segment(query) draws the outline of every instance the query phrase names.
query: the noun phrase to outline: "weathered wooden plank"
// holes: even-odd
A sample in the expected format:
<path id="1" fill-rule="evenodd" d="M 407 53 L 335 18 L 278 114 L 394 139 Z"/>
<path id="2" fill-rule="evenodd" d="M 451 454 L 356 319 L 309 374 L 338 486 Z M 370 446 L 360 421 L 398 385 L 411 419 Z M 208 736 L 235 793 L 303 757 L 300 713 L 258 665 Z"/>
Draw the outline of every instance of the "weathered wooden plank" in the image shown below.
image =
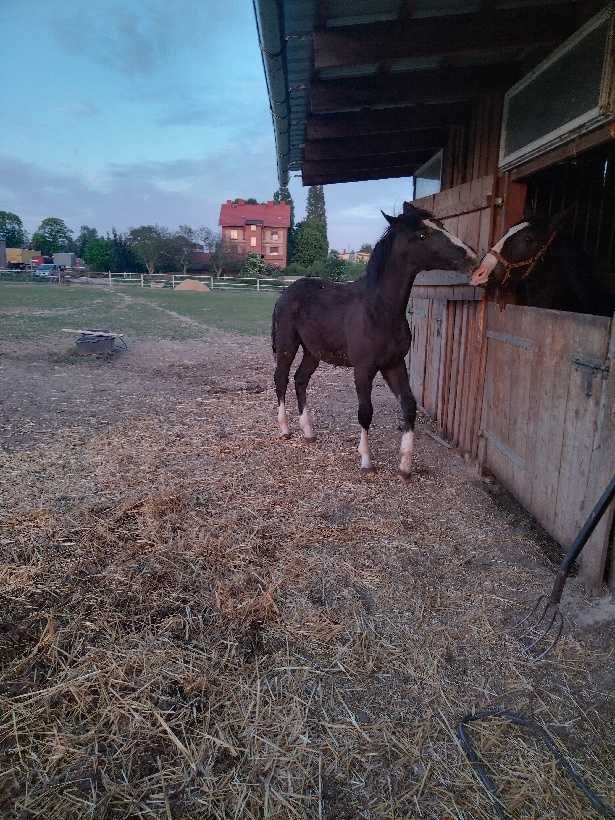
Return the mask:
<path id="1" fill-rule="evenodd" d="M 431 309 L 429 327 L 428 351 L 426 355 L 424 398 L 424 408 L 433 417 L 437 411 L 438 388 L 441 357 L 442 330 L 445 308 L 445 302 L 439 298 L 431 301 Z"/>
<path id="2" fill-rule="evenodd" d="M 467 285 L 469 280 L 467 274 L 455 271 L 446 271 L 433 270 L 429 271 L 423 271 L 418 274 L 414 281 L 413 288 L 420 286 L 436 286 L 440 287 L 459 285 Z"/>
<path id="3" fill-rule="evenodd" d="M 512 345 L 509 350 L 509 389 L 510 393 L 509 410 L 509 446 L 518 458 L 518 462 L 512 461 L 512 489 L 517 498 L 527 506 L 531 498 L 527 478 L 528 457 L 532 456 L 528 448 L 528 429 L 532 424 L 529 413 L 530 394 L 535 345 L 527 346 L 521 345 Z M 511 335 L 519 339 L 524 339 L 533 334 L 533 316 L 526 311 L 511 311 Z"/>
<path id="4" fill-rule="evenodd" d="M 451 369 L 449 382 L 447 412 L 445 429 L 448 438 L 454 444 L 456 443 L 454 433 L 454 424 L 457 386 L 460 369 L 459 365 L 460 359 L 460 346 L 462 315 L 462 303 L 452 304 L 454 304 L 454 316 L 453 337 L 451 361 Z"/>
<path id="5" fill-rule="evenodd" d="M 487 334 L 489 347 L 488 364 L 488 377 L 491 388 L 489 396 L 490 401 L 485 432 L 487 439 L 487 464 L 507 488 L 513 489 L 512 484 L 514 477 L 513 469 L 514 463 L 518 459 L 510 445 L 509 439 L 510 431 L 510 347 L 506 338 L 515 335 L 509 332 L 513 324 L 513 319 L 508 309 L 504 312 L 500 311 L 496 305 L 491 303 L 488 308 L 488 329 Z"/>
<path id="6" fill-rule="evenodd" d="M 482 433 L 483 427 L 484 398 L 487 355 L 486 320 L 487 320 L 487 301 L 482 301 L 477 306 L 477 337 L 479 341 L 478 375 L 476 381 L 476 393 L 474 402 L 472 436 L 472 456 L 478 458 L 479 452 L 479 438 Z"/>
<path id="7" fill-rule="evenodd" d="M 459 346 L 459 372 L 456 389 L 455 408 L 453 427 L 453 439 L 458 446 L 460 441 L 460 436 L 461 420 L 463 412 L 463 399 L 466 359 L 466 341 L 468 322 L 468 305 L 465 301 L 461 306 L 461 322 Z"/>
<path id="8" fill-rule="evenodd" d="M 424 375 L 425 367 L 427 319 L 429 302 L 425 299 L 413 299 L 411 303 L 411 329 L 412 335 L 409 372 L 411 388 L 418 403 L 422 406 L 423 402 Z"/>
<path id="9" fill-rule="evenodd" d="M 440 428 L 445 435 L 447 434 L 447 416 L 449 404 L 449 395 L 454 342 L 455 314 L 455 303 L 446 301 L 446 344 L 444 361 L 442 371 L 442 397 L 440 413 L 438 419 Z"/>
<path id="10" fill-rule="evenodd" d="M 566 323 L 565 331 L 569 344 L 566 354 L 567 361 L 562 362 L 561 371 L 568 372 L 568 389 L 562 451 L 555 516 L 557 538 L 567 547 L 571 541 L 570 534 L 578 531 L 583 523 L 583 500 L 586 496 L 597 419 L 602 396 L 602 378 L 598 372 L 572 364 L 573 358 L 606 360 L 608 337 L 605 326 L 609 326 L 607 318 L 576 314 L 575 320 Z"/>
<path id="11" fill-rule="evenodd" d="M 469 448 L 468 444 L 467 433 L 468 421 L 469 417 L 471 386 L 471 376 L 473 365 L 474 303 L 466 302 L 464 306 L 466 318 L 465 350 L 461 404 L 461 410 L 459 426 L 459 437 L 460 447 L 463 451 L 467 452 Z"/>
<path id="12" fill-rule="evenodd" d="M 482 402 L 482 391 L 483 378 L 481 373 L 483 321 L 482 316 L 485 307 L 479 303 L 471 306 L 472 315 L 471 348 L 471 357 L 472 365 L 470 371 L 470 388 L 467 402 L 468 408 L 465 433 L 466 449 L 472 456 L 476 456 L 476 439 L 478 424 L 477 415 L 480 411 L 480 406 Z"/>

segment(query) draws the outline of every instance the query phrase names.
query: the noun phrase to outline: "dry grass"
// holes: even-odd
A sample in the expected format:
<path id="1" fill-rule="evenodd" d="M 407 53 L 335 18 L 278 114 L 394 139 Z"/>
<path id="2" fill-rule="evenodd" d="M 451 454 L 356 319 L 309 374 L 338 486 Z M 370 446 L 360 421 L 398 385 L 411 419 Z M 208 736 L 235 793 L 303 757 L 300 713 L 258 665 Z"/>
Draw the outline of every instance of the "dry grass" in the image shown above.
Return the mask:
<path id="1" fill-rule="evenodd" d="M 316 446 L 277 441 L 262 422 L 272 396 L 238 391 L 188 403 L 167 417 L 111 426 L 108 433 L 86 438 L 77 427 L 65 429 L 51 446 L 2 456 L 0 490 L 4 503 L 0 527 L 1 652 L 0 703 L 0 813 L 7 818 L 473 818 L 491 818 L 493 809 L 456 742 L 455 729 L 463 713 L 496 703 L 527 711 L 549 729 L 592 785 L 615 804 L 613 697 L 600 673 L 614 661 L 568 636 L 548 661 L 532 667 L 502 630 L 515 600 L 548 585 L 552 577 L 535 538 L 524 531 L 510 554 L 504 547 L 514 535 L 511 517 L 468 478 L 452 455 L 421 435 L 417 473 L 407 485 L 392 474 L 394 437 L 376 434 L 376 450 L 389 453 L 386 468 L 368 480 L 355 468 L 354 441 L 336 431 L 324 434 Z M 558 770 L 541 745 L 501 720 L 474 724 L 472 732 L 514 818 L 592 818 L 588 802 Z"/>

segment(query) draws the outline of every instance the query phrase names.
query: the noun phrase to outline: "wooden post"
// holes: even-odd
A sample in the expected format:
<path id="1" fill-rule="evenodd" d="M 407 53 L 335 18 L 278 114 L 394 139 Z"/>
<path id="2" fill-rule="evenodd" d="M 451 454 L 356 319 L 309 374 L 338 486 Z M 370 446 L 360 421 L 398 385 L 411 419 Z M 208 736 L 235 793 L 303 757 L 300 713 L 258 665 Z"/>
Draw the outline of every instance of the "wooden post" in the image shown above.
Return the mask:
<path id="1" fill-rule="evenodd" d="M 256 283 L 256 289 L 258 293 L 260 290 L 260 279 L 257 278 Z"/>
<path id="2" fill-rule="evenodd" d="M 110 288 L 112 284 L 112 279 L 111 272 L 109 269 L 108 274 L 108 282 Z"/>
<path id="3" fill-rule="evenodd" d="M 214 286 L 214 279 L 213 275 L 211 276 L 210 277 L 210 288 L 213 292 Z"/>
<path id="4" fill-rule="evenodd" d="M 172 277 L 172 289 L 175 289 L 175 275 L 173 272 Z"/>
<path id="5" fill-rule="evenodd" d="M 140 284 L 141 288 L 144 288 L 144 277 L 143 273 L 141 273 L 140 278 Z"/>
<path id="6" fill-rule="evenodd" d="M 589 480 L 586 494 L 585 515 L 587 515 L 608 484 L 613 472 L 613 465 L 615 461 L 615 414 L 612 409 L 615 405 L 615 316 L 611 321 L 609 345 L 604 362 L 604 375 L 593 379 L 592 389 L 601 389 L 600 407 L 593 444 Z M 579 558 L 579 573 L 589 591 L 598 595 L 602 584 L 605 580 L 611 591 L 615 593 L 615 554 L 609 559 L 609 551 L 612 541 L 611 537 L 615 513 L 615 501 L 610 504 Z M 608 574 L 605 578 L 605 570 Z"/>

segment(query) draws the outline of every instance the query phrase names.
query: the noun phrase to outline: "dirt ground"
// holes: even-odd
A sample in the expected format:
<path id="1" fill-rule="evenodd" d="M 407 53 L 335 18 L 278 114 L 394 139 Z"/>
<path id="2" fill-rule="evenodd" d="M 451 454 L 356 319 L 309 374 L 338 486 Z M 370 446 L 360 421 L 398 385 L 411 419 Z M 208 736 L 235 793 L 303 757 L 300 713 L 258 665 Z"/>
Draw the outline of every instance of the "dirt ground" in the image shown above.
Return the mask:
<path id="1" fill-rule="evenodd" d="M 0 813 L 5 817 L 485 818 L 498 815 L 458 743 L 456 728 L 466 712 L 502 706 L 534 716 L 603 799 L 615 804 L 615 640 L 610 603 L 592 603 L 573 578 L 566 593 L 567 633 L 550 657 L 532 664 L 507 632 L 515 613 L 552 584 L 558 548 L 502 489 L 477 477 L 460 455 L 427 436 L 428 419 L 419 423 L 414 470 L 408 483 L 397 476 L 397 415 L 394 401 L 381 381 L 375 383 L 372 452 L 379 471 L 369 478 L 358 473 L 356 405 L 350 372 L 321 366 L 309 388 L 318 441 L 305 445 L 296 426 L 291 441 L 277 440 L 269 340 L 215 331 L 196 341 L 135 341 L 110 360 L 77 356 L 66 337 L 3 345 L 0 363 L 0 597 L 0 671 Z M 512 818 L 600 817 L 536 739 L 499 718 L 475 724 L 473 736 Z"/>

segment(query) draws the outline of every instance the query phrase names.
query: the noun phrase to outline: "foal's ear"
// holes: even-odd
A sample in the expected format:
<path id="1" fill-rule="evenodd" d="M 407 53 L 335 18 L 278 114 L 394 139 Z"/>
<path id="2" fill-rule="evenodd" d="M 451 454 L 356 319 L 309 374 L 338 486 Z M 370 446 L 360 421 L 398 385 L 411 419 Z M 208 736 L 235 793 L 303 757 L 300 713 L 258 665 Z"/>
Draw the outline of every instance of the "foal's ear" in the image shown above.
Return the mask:
<path id="1" fill-rule="evenodd" d="M 394 226 L 397 221 L 398 221 L 398 217 L 386 214 L 385 212 L 381 210 L 381 212 L 383 216 L 390 226 Z"/>

